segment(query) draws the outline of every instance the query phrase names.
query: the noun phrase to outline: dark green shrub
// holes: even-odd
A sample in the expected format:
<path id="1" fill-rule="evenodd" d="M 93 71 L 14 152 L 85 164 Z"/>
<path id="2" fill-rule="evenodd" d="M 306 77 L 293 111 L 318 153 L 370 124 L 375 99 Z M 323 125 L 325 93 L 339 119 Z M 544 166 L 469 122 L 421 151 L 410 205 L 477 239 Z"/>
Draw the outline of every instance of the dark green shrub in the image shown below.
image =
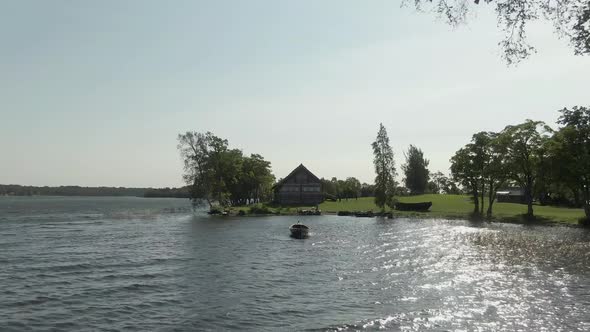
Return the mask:
<path id="1" fill-rule="evenodd" d="M 221 208 L 217 206 L 212 206 L 214 207 L 211 207 L 208 213 L 208 214 L 213 215 L 215 215 L 222 214 L 222 210 Z"/>
<path id="2" fill-rule="evenodd" d="M 585 227 L 590 227 L 590 218 L 586 217 L 581 217 L 583 218 L 578 219 L 578 224 Z"/>
<path id="3" fill-rule="evenodd" d="M 255 204 L 249 208 L 249 214 L 272 214 L 273 212 L 270 208 L 262 204 Z"/>

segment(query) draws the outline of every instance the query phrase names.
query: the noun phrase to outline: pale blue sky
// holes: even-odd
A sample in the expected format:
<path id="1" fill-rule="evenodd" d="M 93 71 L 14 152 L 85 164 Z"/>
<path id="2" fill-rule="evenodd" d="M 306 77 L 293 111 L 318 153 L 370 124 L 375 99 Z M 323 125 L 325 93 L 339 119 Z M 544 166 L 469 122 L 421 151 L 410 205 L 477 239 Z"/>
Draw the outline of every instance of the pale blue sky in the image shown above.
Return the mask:
<path id="1" fill-rule="evenodd" d="M 38 185 L 181 186 L 181 162 L 176 149 L 176 134 L 189 130 L 211 131 L 247 153 L 259 153 L 272 162 L 274 174 L 282 178 L 301 162 L 321 178 L 354 176 L 367 183 L 374 178 L 371 146 L 381 121 L 387 128 L 399 167 L 403 160 L 403 152 L 411 143 L 421 147 L 431 162 L 431 170 L 448 173 L 448 158 L 478 130 L 498 130 L 531 117 L 554 124 L 558 108 L 590 104 L 590 57 L 574 57 L 566 42 L 556 39 L 549 24 L 534 24 L 529 34 L 539 53 L 517 67 L 506 67 L 496 43 L 501 39 L 493 15 L 483 7 L 467 26 L 454 30 L 432 15 L 416 13 L 412 8 L 400 8 L 396 1 L 143 1 L 0 1 L 0 183 Z"/>

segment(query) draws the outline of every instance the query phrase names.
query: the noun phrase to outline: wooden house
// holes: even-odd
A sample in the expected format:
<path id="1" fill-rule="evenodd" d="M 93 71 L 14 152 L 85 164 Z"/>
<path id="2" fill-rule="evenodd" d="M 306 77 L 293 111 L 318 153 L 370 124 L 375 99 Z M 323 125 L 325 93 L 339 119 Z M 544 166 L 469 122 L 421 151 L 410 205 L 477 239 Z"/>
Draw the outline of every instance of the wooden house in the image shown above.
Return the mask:
<path id="1" fill-rule="evenodd" d="M 315 205 L 320 203 L 324 200 L 324 196 L 321 190 L 321 180 L 310 171 L 302 164 L 301 164 L 288 175 L 276 184 L 273 188 L 275 202 L 281 204 L 304 205 Z"/>

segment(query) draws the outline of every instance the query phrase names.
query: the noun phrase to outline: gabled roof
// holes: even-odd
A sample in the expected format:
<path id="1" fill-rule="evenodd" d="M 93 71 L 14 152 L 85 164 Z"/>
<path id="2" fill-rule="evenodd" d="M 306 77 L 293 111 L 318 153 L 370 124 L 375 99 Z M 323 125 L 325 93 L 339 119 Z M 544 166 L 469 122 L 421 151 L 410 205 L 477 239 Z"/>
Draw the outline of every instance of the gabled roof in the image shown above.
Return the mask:
<path id="1" fill-rule="evenodd" d="M 310 171 L 302 164 L 301 164 L 297 167 L 284 178 L 273 186 L 273 188 L 281 186 L 284 182 L 294 176 L 298 171 L 302 170 L 312 176 L 312 178 L 316 180 L 317 182 L 321 182 L 321 180 Z"/>

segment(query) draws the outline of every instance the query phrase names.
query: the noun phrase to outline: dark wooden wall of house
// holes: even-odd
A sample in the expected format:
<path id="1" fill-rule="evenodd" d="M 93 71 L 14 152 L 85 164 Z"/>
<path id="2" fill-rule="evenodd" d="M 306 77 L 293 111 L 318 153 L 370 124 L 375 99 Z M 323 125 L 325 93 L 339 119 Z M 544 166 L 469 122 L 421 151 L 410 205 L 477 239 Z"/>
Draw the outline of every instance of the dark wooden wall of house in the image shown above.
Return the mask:
<path id="1" fill-rule="evenodd" d="M 275 191 L 275 200 L 281 204 L 292 204 L 315 205 L 321 203 L 324 199 L 323 193 L 321 191 L 321 182 L 315 177 L 307 172 L 303 169 L 302 169 L 293 174 L 282 183 Z"/>

